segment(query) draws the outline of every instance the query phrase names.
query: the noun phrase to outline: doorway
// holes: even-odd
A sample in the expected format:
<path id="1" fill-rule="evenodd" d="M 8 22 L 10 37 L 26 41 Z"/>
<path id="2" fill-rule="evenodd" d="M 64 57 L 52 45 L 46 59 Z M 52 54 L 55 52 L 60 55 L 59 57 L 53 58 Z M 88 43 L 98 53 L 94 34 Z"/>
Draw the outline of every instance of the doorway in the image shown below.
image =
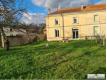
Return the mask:
<path id="1" fill-rule="evenodd" d="M 78 29 L 72 29 L 72 38 L 75 39 L 79 38 L 79 34 Z"/>

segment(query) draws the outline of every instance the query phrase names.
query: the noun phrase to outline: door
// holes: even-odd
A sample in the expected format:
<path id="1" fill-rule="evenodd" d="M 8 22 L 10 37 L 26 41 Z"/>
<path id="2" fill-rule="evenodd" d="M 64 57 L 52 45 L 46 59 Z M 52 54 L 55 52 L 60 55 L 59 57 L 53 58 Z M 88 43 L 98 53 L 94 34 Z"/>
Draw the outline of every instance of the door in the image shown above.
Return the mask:
<path id="1" fill-rule="evenodd" d="M 78 29 L 72 29 L 72 35 L 73 39 L 75 39 L 79 38 L 79 34 Z"/>

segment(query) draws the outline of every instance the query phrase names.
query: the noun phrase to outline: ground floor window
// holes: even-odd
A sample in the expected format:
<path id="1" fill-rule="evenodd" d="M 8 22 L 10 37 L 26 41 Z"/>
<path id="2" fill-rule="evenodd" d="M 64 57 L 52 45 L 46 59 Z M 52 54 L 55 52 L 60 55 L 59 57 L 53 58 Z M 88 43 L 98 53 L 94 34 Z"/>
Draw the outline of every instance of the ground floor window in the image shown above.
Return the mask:
<path id="1" fill-rule="evenodd" d="M 56 30 L 55 28 L 55 37 L 59 37 L 59 30 Z"/>
<path id="2" fill-rule="evenodd" d="M 74 39 L 79 38 L 79 34 L 78 29 L 72 29 L 72 38 Z"/>
<path id="3" fill-rule="evenodd" d="M 100 35 L 100 27 L 98 26 L 94 26 L 94 36 L 96 36 Z"/>

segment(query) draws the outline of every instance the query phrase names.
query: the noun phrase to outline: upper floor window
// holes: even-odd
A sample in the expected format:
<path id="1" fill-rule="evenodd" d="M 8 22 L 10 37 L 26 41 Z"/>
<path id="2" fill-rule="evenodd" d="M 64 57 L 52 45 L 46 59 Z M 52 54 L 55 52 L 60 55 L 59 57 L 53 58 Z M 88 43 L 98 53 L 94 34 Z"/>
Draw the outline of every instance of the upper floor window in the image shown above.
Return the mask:
<path id="1" fill-rule="evenodd" d="M 98 22 L 99 20 L 99 16 L 98 15 L 94 15 L 94 22 Z"/>
<path id="2" fill-rule="evenodd" d="M 73 17 L 73 23 L 78 23 L 78 21 L 77 17 Z"/>
<path id="3" fill-rule="evenodd" d="M 55 28 L 55 37 L 59 37 L 59 30 L 56 30 Z"/>
<path id="4" fill-rule="evenodd" d="M 55 19 L 55 25 L 58 25 L 58 21 L 59 20 Z"/>

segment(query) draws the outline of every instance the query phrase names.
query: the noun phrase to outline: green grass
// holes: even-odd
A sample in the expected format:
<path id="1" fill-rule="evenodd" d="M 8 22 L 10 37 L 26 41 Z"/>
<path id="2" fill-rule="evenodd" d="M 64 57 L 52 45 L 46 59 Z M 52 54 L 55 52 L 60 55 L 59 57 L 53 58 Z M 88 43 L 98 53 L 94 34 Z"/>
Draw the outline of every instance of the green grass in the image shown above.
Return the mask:
<path id="1" fill-rule="evenodd" d="M 95 43 L 97 42 L 93 41 L 85 41 L 79 40 L 81 41 L 72 41 L 68 43 L 58 42 L 49 42 L 49 48 L 45 48 L 45 45 L 47 42 L 40 42 L 30 44 L 16 47 L 12 47 L 10 51 L 5 51 L 4 49 L 0 49 L 0 79 L 69 79 L 74 80 L 76 79 L 81 80 L 86 78 L 87 74 L 92 73 L 105 73 L 106 68 L 105 66 L 106 54 L 105 47 L 102 46 Z"/>

